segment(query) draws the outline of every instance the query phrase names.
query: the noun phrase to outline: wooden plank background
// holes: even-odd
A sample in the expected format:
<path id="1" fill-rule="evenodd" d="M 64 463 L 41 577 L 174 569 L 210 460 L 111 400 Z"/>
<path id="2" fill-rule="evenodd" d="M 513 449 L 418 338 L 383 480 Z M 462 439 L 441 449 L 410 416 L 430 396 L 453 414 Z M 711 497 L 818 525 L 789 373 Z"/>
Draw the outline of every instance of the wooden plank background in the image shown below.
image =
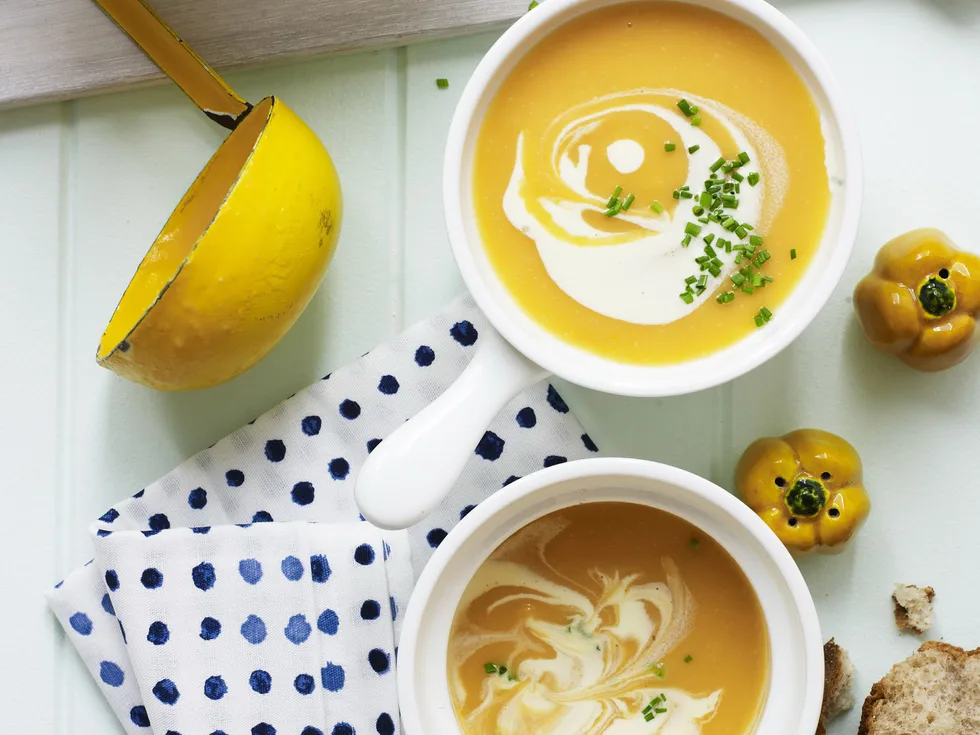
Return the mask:
<path id="1" fill-rule="evenodd" d="M 527 10 L 527 0 L 269 0 L 153 0 L 153 8 L 214 67 L 223 68 L 271 62 L 322 53 L 392 45 L 486 29 L 511 21 Z M 160 72 L 91 0 L 3 0 L 0 4 L 0 107 L 76 97 L 117 88 L 162 80 Z"/>

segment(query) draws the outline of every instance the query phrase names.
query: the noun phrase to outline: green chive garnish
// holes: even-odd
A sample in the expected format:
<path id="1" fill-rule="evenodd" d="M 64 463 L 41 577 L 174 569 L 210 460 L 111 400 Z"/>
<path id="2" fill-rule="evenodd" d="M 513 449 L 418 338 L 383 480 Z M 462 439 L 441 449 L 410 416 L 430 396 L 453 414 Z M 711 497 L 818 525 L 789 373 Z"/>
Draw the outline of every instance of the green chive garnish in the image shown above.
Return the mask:
<path id="1" fill-rule="evenodd" d="M 630 193 L 626 198 L 622 205 L 622 209 L 625 211 L 629 209 L 635 199 L 634 194 Z"/>
<path id="2" fill-rule="evenodd" d="M 699 216 L 703 215 L 704 211 L 703 207 L 699 205 L 695 205 L 692 210 L 693 214 L 697 216 Z"/>
<path id="3" fill-rule="evenodd" d="M 710 166 L 710 171 L 715 172 L 725 164 L 725 160 L 722 156 Z"/>
<path id="4" fill-rule="evenodd" d="M 687 247 L 690 245 L 692 236 L 690 234 L 686 234 L 682 240 L 682 245 L 683 247 Z"/>
<path id="5" fill-rule="evenodd" d="M 689 102 L 685 99 L 681 99 L 677 104 L 678 107 L 686 117 L 691 117 L 696 114 L 697 108 L 691 106 Z"/>
<path id="6" fill-rule="evenodd" d="M 760 180 L 760 176 L 757 172 L 753 172 L 748 175 L 747 179 L 750 186 L 756 186 Z"/>
<path id="7" fill-rule="evenodd" d="M 664 210 L 663 206 L 659 202 L 655 201 L 649 206 L 651 210 L 658 214 L 662 213 Z"/>
<path id="8" fill-rule="evenodd" d="M 761 328 L 765 323 L 764 319 L 759 315 L 754 316 L 754 321 L 757 328 Z"/>
<path id="9" fill-rule="evenodd" d="M 696 282 L 697 281 L 697 277 L 692 275 L 685 279 L 685 284 L 690 285 Z"/>
<path id="10" fill-rule="evenodd" d="M 449 83 L 448 79 L 444 78 L 437 78 L 436 83 L 437 88 L 442 89 L 446 89 L 449 87 Z"/>
<path id="11" fill-rule="evenodd" d="M 710 233 L 706 235 L 705 235 L 703 239 L 703 240 L 709 247 L 715 238 L 715 237 L 714 233 Z M 706 250 L 707 252 L 707 247 Z"/>
<path id="12" fill-rule="evenodd" d="M 680 298 L 687 304 L 693 303 L 694 298 L 693 294 L 688 292 L 684 292 L 680 294 Z"/>
<path id="13" fill-rule="evenodd" d="M 614 205 L 606 210 L 603 215 L 609 218 L 614 216 L 618 213 L 618 209 L 616 205 Z"/>
<path id="14" fill-rule="evenodd" d="M 698 114 L 694 114 L 691 118 L 691 125 L 695 127 L 699 127 L 702 122 L 702 117 Z"/>
<path id="15" fill-rule="evenodd" d="M 696 537 L 692 537 L 689 543 L 689 544 L 692 549 L 696 549 L 698 548 L 700 544 L 700 540 Z"/>
<path id="16" fill-rule="evenodd" d="M 761 246 L 763 243 L 763 238 L 758 235 L 751 235 L 749 238 L 749 243 L 754 246 Z"/>
<path id="17" fill-rule="evenodd" d="M 747 164 L 750 160 L 749 155 L 744 151 L 743 151 L 738 154 L 738 159 L 742 165 Z"/>
<path id="18" fill-rule="evenodd" d="M 484 669 L 487 674 L 497 673 L 497 665 L 489 662 L 484 664 Z"/>
<path id="19" fill-rule="evenodd" d="M 791 260 L 796 259 L 797 257 L 797 252 L 795 249 L 791 249 L 790 254 Z"/>
<path id="20" fill-rule="evenodd" d="M 664 150 L 667 152 L 673 152 L 676 148 L 676 144 L 675 144 L 671 142 L 665 142 L 664 146 Z"/>
<path id="21" fill-rule="evenodd" d="M 707 244 L 704 249 L 705 254 L 713 259 L 716 258 L 717 254 L 710 244 Z"/>
<path id="22" fill-rule="evenodd" d="M 740 182 L 744 180 L 744 178 L 741 174 L 737 172 L 733 172 L 732 175 L 732 179 L 737 182 Z"/>
<path id="23" fill-rule="evenodd" d="M 686 657 L 685 655 L 684 662 L 686 663 L 690 663 L 692 660 L 693 662 L 693 657 L 691 655 L 687 655 Z"/>
<path id="24" fill-rule="evenodd" d="M 685 227 L 685 233 L 692 236 L 696 236 L 700 234 L 702 228 L 698 225 L 688 222 Z"/>
<path id="25" fill-rule="evenodd" d="M 741 239 L 743 239 L 747 236 L 748 232 L 745 228 L 744 225 L 740 225 L 740 226 L 736 228 L 735 232 L 737 236 Z"/>
<path id="26" fill-rule="evenodd" d="M 531 1 L 528 7 L 528 11 L 532 10 L 539 5 L 539 4 L 538 0 L 531 0 Z"/>
<path id="27" fill-rule="evenodd" d="M 740 273 L 735 272 L 730 276 L 730 280 L 737 286 L 741 286 L 745 281 L 745 277 Z"/>
<path id="28" fill-rule="evenodd" d="M 686 199 L 691 199 L 693 198 L 693 194 L 689 191 L 685 190 L 681 190 L 680 193 L 680 197 Z"/>
<path id="29" fill-rule="evenodd" d="M 507 671 L 508 670 L 506 666 L 500 666 L 498 669 L 498 673 L 501 675 L 506 675 Z"/>
<path id="30" fill-rule="evenodd" d="M 689 155 L 690 154 L 692 154 L 696 152 L 700 149 L 700 145 L 694 145 L 688 148 Z"/>
<path id="31" fill-rule="evenodd" d="M 710 207 L 712 200 L 711 194 L 706 191 L 702 191 L 699 197 L 699 204 L 705 208 Z"/>

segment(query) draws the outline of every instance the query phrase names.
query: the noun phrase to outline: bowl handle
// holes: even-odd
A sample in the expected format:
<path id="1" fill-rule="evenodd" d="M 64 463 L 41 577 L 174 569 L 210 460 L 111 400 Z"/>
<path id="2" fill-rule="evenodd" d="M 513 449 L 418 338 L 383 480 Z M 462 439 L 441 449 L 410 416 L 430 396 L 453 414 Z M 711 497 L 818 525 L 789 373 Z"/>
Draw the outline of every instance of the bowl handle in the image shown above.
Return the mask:
<path id="1" fill-rule="evenodd" d="M 545 378 L 549 374 L 518 352 L 488 325 L 480 331 L 480 345 L 475 356 L 455 382 L 438 398 L 382 441 L 372 452 L 358 474 L 354 490 L 356 503 L 364 519 L 383 529 L 400 529 L 414 525 L 431 513 L 448 495 L 489 424 L 505 405 L 523 389 Z"/>

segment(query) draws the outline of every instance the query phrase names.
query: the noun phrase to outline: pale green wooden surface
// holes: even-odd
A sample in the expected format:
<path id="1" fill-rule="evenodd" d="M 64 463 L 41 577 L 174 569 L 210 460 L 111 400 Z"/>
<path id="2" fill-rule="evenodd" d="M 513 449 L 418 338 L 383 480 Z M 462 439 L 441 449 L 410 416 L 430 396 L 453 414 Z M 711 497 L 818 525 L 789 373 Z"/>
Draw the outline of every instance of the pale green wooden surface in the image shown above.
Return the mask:
<path id="1" fill-rule="evenodd" d="M 0 114 L 0 465 L 7 524 L 0 541 L 0 583 L 7 594 L 0 611 L 5 657 L 0 676 L 6 731 L 46 733 L 116 733 L 111 714 L 44 608 L 42 591 L 90 555 L 86 525 L 110 505 L 300 388 L 440 307 L 463 289 L 443 233 L 440 182 L 443 139 L 462 83 L 494 39 L 487 35 L 231 75 L 231 83 L 250 99 L 274 92 L 296 110 L 325 141 L 339 168 L 347 201 L 339 252 L 323 287 L 294 330 L 261 365 L 225 386 L 192 394 L 160 394 L 126 383 L 94 365 L 95 345 L 116 301 L 170 209 L 221 139 L 221 131 L 200 116 L 176 89 L 163 87 Z M 821 316 L 788 351 L 736 383 L 695 395 L 663 400 L 618 399 L 567 386 L 562 391 L 590 433 L 608 453 L 651 458 L 678 465 L 728 486 L 738 453 L 755 437 L 809 425 L 842 433 L 862 451 L 875 508 L 857 546 L 840 556 L 802 562 L 826 632 L 850 649 L 858 669 L 857 695 L 918 644 L 891 625 L 888 595 L 893 581 L 935 585 L 939 621 L 932 635 L 969 647 L 980 645 L 977 625 L 980 492 L 980 356 L 944 375 L 919 375 L 871 351 L 855 329 L 849 295 L 881 243 L 899 232 L 924 224 L 943 227 L 964 246 L 978 251 L 975 172 L 980 169 L 975 123 L 980 109 L 980 6 L 967 0 L 784 0 L 779 4 L 822 48 L 854 108 L 863 140 L 867 175 L 866 203 L 857 250 L 842 284 Z M 831 733 L 854 733 L 856 712 L 834 725 Z M 449 91 L 435 89 L 436 77 L 450 78 Z"/>

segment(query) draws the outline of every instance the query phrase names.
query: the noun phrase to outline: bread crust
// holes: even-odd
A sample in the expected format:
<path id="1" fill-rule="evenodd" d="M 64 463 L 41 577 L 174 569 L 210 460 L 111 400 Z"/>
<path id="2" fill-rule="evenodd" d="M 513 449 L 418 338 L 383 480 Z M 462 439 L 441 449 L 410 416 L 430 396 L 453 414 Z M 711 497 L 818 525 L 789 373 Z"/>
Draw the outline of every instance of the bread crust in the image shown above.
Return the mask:
<path id="1" fill-rule="evenodd" d="M 892 667 L 888 674 L 872 686 L 870 693 L 863 704 L 861 718 L 857 735 L 874 735 L 877 716 L 883 705 L 890 700 L 891 688 L 893 684 L 893 678 L 899 675 L 898 667 L 909 662 L 916 656 L 925 652 L 934 651 L 949 657 L 952 661 L 962 666 L 970 658 L 980 658 L 980 648 L 967 650 L 939 641 L 927 641 L 921 645 L 917 651 L 901 662 Z"/>
<path id="2" fill-rule="evenodd" d="M 900 604 L 894 592 L 892 598 L 894 605 L 894 614 L 896 626 L 901 630 L 913 632 L 917 635 L 923 635 L 926 629 L 915 626 L 912 622 L 907 609 Z M 905 587 L 911 588 L 919 591 L 925 594 L 928 602 L 931 604 L 935 597 L 935 590 L 930 586 L 920 588 L 915 585 L 905 585 Z"/>

